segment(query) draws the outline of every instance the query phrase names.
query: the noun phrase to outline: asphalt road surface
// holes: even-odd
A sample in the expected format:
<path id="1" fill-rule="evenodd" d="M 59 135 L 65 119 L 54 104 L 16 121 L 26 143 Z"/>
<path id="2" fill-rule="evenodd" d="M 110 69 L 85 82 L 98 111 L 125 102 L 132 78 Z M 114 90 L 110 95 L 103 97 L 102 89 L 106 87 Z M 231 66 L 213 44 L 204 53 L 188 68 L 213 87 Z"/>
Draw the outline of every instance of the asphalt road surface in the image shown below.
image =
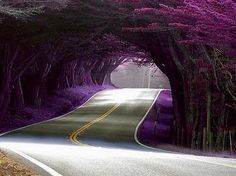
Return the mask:
<path id="1" fill-rule="evenodd" d="M 156 149 L 149 148 L 139 143 L 136 137 L 137 128 L 144 117 L 161 91 L 157 89 L 118 89 L 103 91 L 97 94 L 85 104 L 76 110 L 64 116 L 45 122 L 26 127 L 3 135 L 0 139 L 0 146 L 9 149 L 15 154 L 20 156 L 22 160 L 26 160 L 34 166 L 46 171 L 43 175 L 84 176 L 182 176 L 236 176 L 236 160 L 232 159 L 212 157 L 204 157 L 172 153 Z"/>

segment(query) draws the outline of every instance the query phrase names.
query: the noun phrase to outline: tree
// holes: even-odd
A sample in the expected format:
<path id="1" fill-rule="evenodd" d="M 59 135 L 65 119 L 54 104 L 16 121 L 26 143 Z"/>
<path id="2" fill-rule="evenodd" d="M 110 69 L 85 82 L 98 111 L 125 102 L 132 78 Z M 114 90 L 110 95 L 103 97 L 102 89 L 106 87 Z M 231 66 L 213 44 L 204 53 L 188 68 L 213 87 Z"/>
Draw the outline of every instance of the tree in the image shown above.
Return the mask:
<path id="1" fill-rule="evenodd" d="M 155 50 L 159 52 L 159 58 L 157 53 L 156 55 L 157 59 L 153 61 L 157 64 L 169 78 L 171 84 L 175 108 L 175 101 L 181 105 L 181 97 L 179 101 L 175 94 L 178 84 L 184 88 L 178 90 L 183 92 L 183 96 L 184 113 L 177 114 L 178 110 L 175 111 L 178 129 L 182 127 L 186 135 L 185 142 L 188 146 L 195 143 L 193 136 L 202 135 L 202 128 L 207 127 L 207 142 L 210 148 L 211 146 L 210 142 L 212 138 L 211 134 L 213 129 L 211 122 L 213 121 L 215 107 L 215 103 L 212 102 L 218 91 L 222 96 L 219 101 L 223 101 L 222 112 L 227 100 L 230 105 L 235 101 L 235 87 L 233 79 L 235 72 L 229 71 L 228 63 L 232 62 L 235 56 L 235 24 L 236 3 L 230 0 L 228 1 L 214 0 L 210 1 L 202 0 L 186 0 L 176 3 L 176 1 L 168 2 L 164 5 L 165 2 L 157 1 L 150 3 L 139 1 L 138 5 L 130 3 L 123 4 L 124 7 L 129 7 L 133 12 L 134 18 L 143 22 L 132 26 L 125 26 L 125 30 L 137 33 L 140 35 L 153 36 L 157 35 L 157 42 L 151 41 L 156 44 Z M 205 88 L 200 96 L 196 96 L 193 79 L 198 81 L 198 85 L 205 85 Z M 178 82 L 175 81 L 171 72 L 179 73 L 179 77 Z M 153 47 L 148 47 L 146 42 L 145 47 L 154 55 Z M 198 103 L 193 103 L 199 101 L 201 98 L 203 103 L 200 108 Z M 178 120 L 178 116 L 185 116 L 184 120 Z M 182 136 L 177 134 L 177 143 Z M 205 116 L 205 119 L 200 119 L 200 116 Z M 158 40 L 162 34 L 162 41 Z M 160 54 L 166 50 L 165 55 Z M 200 66 L 199 61 L 203 61 L 201 65 Z M 162 68 L 163 64 L 167 68 Z"/>

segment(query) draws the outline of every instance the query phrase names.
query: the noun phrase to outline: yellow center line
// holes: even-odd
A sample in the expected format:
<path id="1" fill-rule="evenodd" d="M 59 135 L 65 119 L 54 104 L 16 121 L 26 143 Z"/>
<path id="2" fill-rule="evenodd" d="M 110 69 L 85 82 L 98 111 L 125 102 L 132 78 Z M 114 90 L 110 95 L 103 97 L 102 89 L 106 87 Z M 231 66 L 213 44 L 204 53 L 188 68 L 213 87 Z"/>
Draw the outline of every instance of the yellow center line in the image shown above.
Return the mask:
<path id="1" fill-rule="evenodd" d="M 102 115 L 90 122 L 86 124 L 72 133 L 69 137 L 69 139 L 72 143 L 76 144 L 85 145 L 81 143 L 80 143 L 78 139 L 81 134 L 87 129 L 94 124 L 98 122 L 99 122 L 104 119 L 120 106 L 120 104 L 117 104 L 115 105 L 109 110 Z"/>
<path id="2" fill-rule="evenodd" d="M 90 127 L 96 123 L 100 122 L 101 121 L 107 117 L 121 105 L 119 104 L 114 105 L 111 109 L 110 109 L 106 112 L 97 118 L 86 124 L 72 133 L 69 137 L 69 140 L 73 143 L 79 145 L 87 145 L 82 143 L 78 140 L 78 139 L 80 135 Z M 233 168 L 235 169 L 236 167 L 235 165 L 220 163 L 212 161 L 207 161 L 200 159 L 194 158 L 193 160 L 201 162 L 204 162 L 210 164 L 221 166 Z"/>

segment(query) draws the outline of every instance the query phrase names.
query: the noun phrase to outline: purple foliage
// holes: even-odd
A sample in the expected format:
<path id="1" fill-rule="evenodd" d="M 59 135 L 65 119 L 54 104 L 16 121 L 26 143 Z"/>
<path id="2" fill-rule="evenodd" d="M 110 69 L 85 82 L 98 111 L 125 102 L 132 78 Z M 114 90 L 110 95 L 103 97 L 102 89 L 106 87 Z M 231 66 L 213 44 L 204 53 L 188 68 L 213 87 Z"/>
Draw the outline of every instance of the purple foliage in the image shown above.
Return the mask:
<path id="1" fill-rule="evenodd" d="M 170 26 L 178 29 L 187 33 L 187 38 L 180 42 L 190 44 L 199 43 L 208 45 L 212 47 L 222 49 L 227 55 L 232 56 L 236 56 L 236 3 L 231 0 L 183 0 L 182 3 L 175 7 L 169 5 L 165 5 L 165 1 L 162 5 L 160 2 L 160 8 L 155 8 L 145 7 L 145 5 L 141 8 L 135 9 L 135 14 L 144 16 L 151 23 L 144 27 L 140 27 L 128 28 L 129 30 L 136 31 L 154 32 L 164 26 L 162 17 L 166 23 Z"/>
<path id="2" fill-rule="evenodd" d="M 154 146 L 164 142 L 169 142 L 170 138 L 170 135 L 171 125 L 173 122 L 173 111 L 172 98 L 171 91 L 169 90 L 163 90 L 160 94 L 154 105 L 139 128 L 138 134 L 138 139 L 143 143 L 147 145 Z"/>

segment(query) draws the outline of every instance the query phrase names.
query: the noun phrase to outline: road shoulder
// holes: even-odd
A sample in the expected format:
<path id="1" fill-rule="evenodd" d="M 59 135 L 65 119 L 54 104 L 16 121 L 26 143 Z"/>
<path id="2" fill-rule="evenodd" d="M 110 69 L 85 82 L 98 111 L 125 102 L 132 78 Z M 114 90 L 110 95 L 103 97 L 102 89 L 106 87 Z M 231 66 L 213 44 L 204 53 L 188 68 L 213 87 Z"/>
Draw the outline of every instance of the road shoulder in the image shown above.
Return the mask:
<path id="1" fill-rule="evenodd" d="M 16 151 L 5 148 L 0 148 L 0 155 L 1 157 L 0 162 L 1 160 L 0 167 L 0 175 L 5 175 L 9 174 L 12 176 L 17 175 L 21 175 L 40 176 L 49 176 L 53 175 L 51 174 L 47 171 L 38 165 L 34 163 L 26 158 L 22 156 Z"/>

